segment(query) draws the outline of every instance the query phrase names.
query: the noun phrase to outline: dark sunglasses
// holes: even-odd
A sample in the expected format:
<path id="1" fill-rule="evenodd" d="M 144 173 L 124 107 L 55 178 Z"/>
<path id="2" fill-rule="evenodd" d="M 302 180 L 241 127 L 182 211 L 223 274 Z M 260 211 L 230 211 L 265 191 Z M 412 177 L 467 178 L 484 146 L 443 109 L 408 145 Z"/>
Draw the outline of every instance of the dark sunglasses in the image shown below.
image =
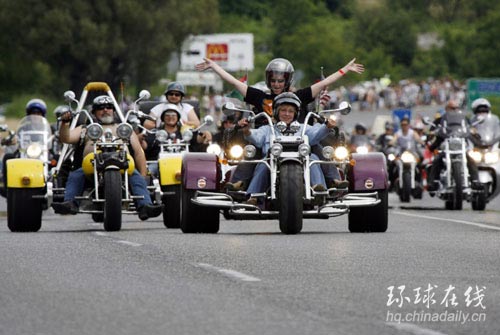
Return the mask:
<path id="1" fill-rule="evenodd" d="M 169 96 L 174 96 L 178 97 L 182 96 L 182 94 L 177 92 L 170 92 L 166 94 Z"/>
<path id="2" fill-rule="evenodd" d="M 100 105 L 96 108 L 99 110 L 108 109 L 114 109 L 114 106 L 111 104 L 106 104 L 102 105 Z"/>

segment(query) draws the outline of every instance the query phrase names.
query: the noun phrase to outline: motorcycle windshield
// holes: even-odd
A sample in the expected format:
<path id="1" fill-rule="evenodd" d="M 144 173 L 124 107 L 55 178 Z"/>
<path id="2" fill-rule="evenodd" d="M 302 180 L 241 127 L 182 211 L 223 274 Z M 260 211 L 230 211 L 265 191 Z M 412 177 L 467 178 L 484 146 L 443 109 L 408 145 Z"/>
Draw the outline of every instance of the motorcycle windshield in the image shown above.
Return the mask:
<path id="1" fill-rule="evenodd" d="M 492 145 L 498 142 L 500 134 L 500 127 L 498 118 L 492 115 L 489 115 L 484 118 L 484 121 L 476 126 L 477 132 L 480 136 L 480 138 L 474 138 L 474 144 L 478 146 L 482 146 L 487 147 Z"/>
<path id="2" fill-rule="evenodd" d="M 51 134 L 51 129 L 49 124 L 47 120 L 41 116 L 37 115 L 28 115 L 21 120 L 18 126 L 17 133 L 19 140 L 19 144 L 21 149 L 25 149 L 32 143 L 37 142 L 44 147 L 47 147 L 48 145 L 49 138 Z"/>

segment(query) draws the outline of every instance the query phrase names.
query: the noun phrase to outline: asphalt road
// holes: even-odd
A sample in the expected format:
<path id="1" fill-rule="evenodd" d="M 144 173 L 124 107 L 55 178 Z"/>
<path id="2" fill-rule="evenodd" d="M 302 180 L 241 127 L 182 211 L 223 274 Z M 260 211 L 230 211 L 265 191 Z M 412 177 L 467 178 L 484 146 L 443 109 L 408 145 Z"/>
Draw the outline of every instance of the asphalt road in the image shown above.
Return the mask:
<path id="1" fill-rule="evenodd" d="M 218 235 L 183 234 L 178 230 L 165 229 L 160 219 L 141 222 L 134 216 L 127 216 L 121 232 L 105 233 L 100 225 L 94 224 L 88 215 L 58 216 L 50 210 L 44 212 L 42 229 L 36 233 L 10 233 L 7 228 L 4 199 L 0 200 L 0 285 L 0 334 L 333 334 L 500 334 L 500 288 L 498 272 L 500 268 L 500 205 L 498 200 L 483 212 L 473 212 L 467 203 L 462 211 L 445 211 L 443 202 L 426 196 L 405 206 L 391 193 L 388 232 L 376 234 L 352 234 L 347 231 L 347 217 L 324 220 L 306 220 L 302 234 L 294 236 L 280 235 L 277 221 L 221 221 L 221 229 Z M 467 314 L 469 321 L 456 320 Z M 473 313 L 480 321 L 472 321 Z"/>

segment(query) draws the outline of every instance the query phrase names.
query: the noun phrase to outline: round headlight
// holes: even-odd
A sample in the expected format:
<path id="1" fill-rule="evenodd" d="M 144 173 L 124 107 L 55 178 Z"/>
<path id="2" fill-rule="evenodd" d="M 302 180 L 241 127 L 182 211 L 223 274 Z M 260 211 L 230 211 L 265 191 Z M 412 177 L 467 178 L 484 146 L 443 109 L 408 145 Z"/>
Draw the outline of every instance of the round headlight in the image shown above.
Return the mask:
<path id="1" fill-rule="evenodd" d="M 281 154 L 283 150 L 283 149 L 282 145 L 278 143 L 274 143 L 271 148 L 271 154 L 276 157 L 279 157 Z"/>
<path id="2" fill-rule="evenodd" d="M 133 132 L 133 128 L 130 124 L 126 123 L 121 123 L 117 128 L 116 133 L 119 138 L 123 140 L 128 140 L 132 134 Z"/>
<path id="3" fill-rule="evenodd" d="M 346 147 L 344 146 L 339 146 L 335 148 L 334 155 L 335 159 L 342 161 L 348 158 L 349 153 Z"/>
<path id="4" fill-rule="evenodd" d="M 187 142 L 191 141 L 191 140 L 193 137 L 193 132 L 191 130 L 187 130 L 182 133 L 182 137 L 183 141 Z"/>
<path id="5" fill-rule="evenodd" d="M 300 144 L 298 148 L 299 154 L 303 157 L 309 156 L 309 155 L 311 151 L 310 146 L 307 144 L 304 143 Z"/>
<path id="6" fill-rule="evenodd" d="M 103 129 L 101 125 L 96 123 L 93 123 L 87 127 L 87 134 L 90 139 L 95 141 L 102 137 L 103 133 Z"/>
<path id="7" fill-rule="evenodd" d="M 484 156 L 484 162 L 487 164 L 494 164 L 498 162 L 499 160 L 499 153 L 497 152 L 486 152 Z"/>
<path id="8" fill-rule="evenodd" d="M 359 146 L 356 148 L 356 152 L 360 154 L 367 154 L 368 152 L 368 148 L 365 146 Z"/>
<path id="9" fill-rule="evenodd" d="M 168 140 L 168 133 L 164 130 L 159 130 L 158 132 L 157 130 L 155 137 L 158 142 L 163 143 L 167 142 Z"/>
<path id="10" fill-rule="evenodd" d="M 469 155 L 476 163 L 480 163 L 482 159 L 482 153 L 478 151 L 475 151 L 471 150 L 467 153 L 469 153 Z"/>
<path id="11" fill-rule="evenodd" d="M 396 158 L 395 154 L 391 153 L 390 153 L 387 158 L 388 158 L 389 161 L 394 161 L 395 157 Z"/>
<path id="12" fill-rule="evenodd" d="M 412 163 L 416 161 L 415 157 L 411 152 L 407 151 L 404 151 L 401 156 L 401 160 L 405 163 Z"/>
<path id="13" fill-rule="evenodd" d="M 290 126 L 290 130 L 294 133 L 296 133 L 300 130 L 300 126 L 301 127 L 299 122 L 295 121 L 293 121 Z"/>
<path id="14" fill-rule="evenodd" d="M 332 160 L 332 159 L 334 156 L 334 151 L 333 147 L 329 146 L 325 146 L 322 151 L 323 157 L 327 160 Z"/>
<path id="15" fill-rule="evenodd" d="M 240 159 L 243 154 L 243 148 L 239 145 L 234 145 L 230 150 L 230 154 L 233 159 Z"/>
<path id="16" fill-rule="evenodd" d="M 42 148 L 40 144 L 38 143 L 31 143 L 28 147 L 26 151 L 26 155 L 30 158 L 39 158 L 42 153 Z"/>
<path id="17" fill-rule="evenodd" d="M 244 154 L 245 158 L 250 159 L 254 158 L 256 154 L 256 150 L 255 146 L 251 145 L 246 145 L 244 148 Z"/>
<path id="18" fill-rule="evenodd" d="M 276 124 L 277 129 L 282 133 L 287 129 L 287 126 L 285 122 L 281 121 Z"/>
<path id="19" fill-rule="evenodd" d="M 212 143 L 207 147 L 206 152 L 209 153 L 214 154 L 218 156 L 221 152 L 221 148 L 218 144 Z"/>

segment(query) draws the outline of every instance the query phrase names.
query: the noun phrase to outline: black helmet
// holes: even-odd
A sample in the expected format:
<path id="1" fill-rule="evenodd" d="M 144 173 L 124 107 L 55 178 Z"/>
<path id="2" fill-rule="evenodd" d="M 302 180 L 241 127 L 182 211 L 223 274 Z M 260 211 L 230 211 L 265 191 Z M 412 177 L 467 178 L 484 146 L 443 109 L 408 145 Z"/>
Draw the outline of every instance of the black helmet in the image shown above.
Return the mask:
<path id="1" fill-rule="evenodd" d="M 278 120 L 278 108 L 283 104 L 288 104 L 292 105 L 296 107 L 295 119 L 296 119 L 301 105 L 301 100 L 294 93 L 290 92 L 285 92 L 276 96 L 273 101 L 273 115 L 276 120 Z"/>
<path id="2" fill-rule="evenodd" d="M 491 104 L 490 103 L 487 99 L 483 98 L 480 98 L 476 99 L 472 102 L 471 107 L 474 114 L 477 114 L 478 112 L 485 113 L 489 113 L 491 108 Z"/>
<path id="3" fill-rule="evenodd" d="M 355 126 L 355 130 L 358 131 L 362 131 L 366 133 L 367 129 L 365 125 L 362 123 L 357 123 Z"/>
<path id="4" fill-rule="evenodd" d="M 283 58 L 277 58 L 269 62 L 265 70 L 266 81 L 266 85 L 271 89 L 271 79 L 274 74 L 279 75 L 283 75 L 285 80 L 285 90 L 287 91 L 291 85 L 292 81 L 293 81 L 294 69 L 293 65 L 287 60 Z"/>
<path id="5" fill-rule="evenodd" d="M 46 103 L 41 99 L 32 99 L 27 103 L 26 108 L 26 115 L 29 115 L 36 112 L 41 112 L 43 117 L 47 116 L 46 115 L 47 109 Z"/>
<path id="6" fill-rule="evenodd" d="M 106 95 L 100 95 L 93 100 L 92 108 L 92 112 L 94 112 L 97 110 L 101 109 L 105 106 L 111 106 L 114 111 L 115 109 L 113 101 L 113 100 L 110 96 Z"/>
<path id="7" fill-rule="evenodd" d="M 392 122 L 387 121 L 385 124 L 385 129 L 388 130 L 393 130 L 394 128 L 394 126 Z"/>
<path id="8" fill-rule="evenodd" d="M 169 83 L 165 92 L 163 93 L 167 96 L 170 91 L 175 91 L 180 92 L 182 97 L 185 95 L 185 90 L 184 85 L 178 82 L 172 82 L 170 83 Z"/>

